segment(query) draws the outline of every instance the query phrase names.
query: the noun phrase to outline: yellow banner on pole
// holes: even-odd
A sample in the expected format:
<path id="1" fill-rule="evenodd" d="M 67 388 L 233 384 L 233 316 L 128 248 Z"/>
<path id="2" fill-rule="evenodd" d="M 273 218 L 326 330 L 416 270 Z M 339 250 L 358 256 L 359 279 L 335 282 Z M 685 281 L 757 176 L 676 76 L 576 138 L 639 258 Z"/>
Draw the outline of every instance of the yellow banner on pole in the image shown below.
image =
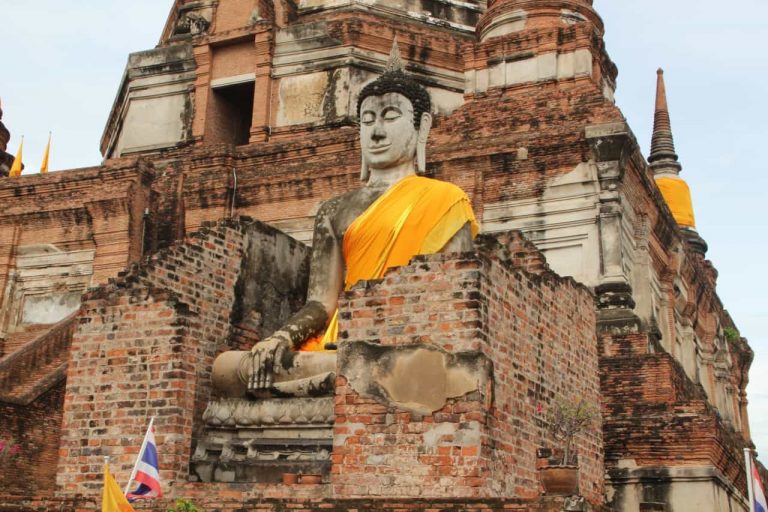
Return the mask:
<path id="1" fill-rule="evenodd" d="M 9 174 L 10 177 L 16 177 L 21 175 L 23 167 L 22 161 L 23 149 L 23 141 L 24 143 L 23 136 L 11 168 Z"/>
<path id="2" fill-rule="evenodd" d="M 49 169 L 49 157 L 51 141 L 51 132 L 49 132 L 49 138 L 44 152 L 43 159 L 41 164 L 40 173 L 47 173 Z"/>
<path id="3" fill-rule="evenodd" d="M 122 491 L 109 471 L 108 465 L 105 462 L 104 469 L 104 481 L 102 499 L 102 512 L 134 512 L 133 508 L 129 503 Z"/>

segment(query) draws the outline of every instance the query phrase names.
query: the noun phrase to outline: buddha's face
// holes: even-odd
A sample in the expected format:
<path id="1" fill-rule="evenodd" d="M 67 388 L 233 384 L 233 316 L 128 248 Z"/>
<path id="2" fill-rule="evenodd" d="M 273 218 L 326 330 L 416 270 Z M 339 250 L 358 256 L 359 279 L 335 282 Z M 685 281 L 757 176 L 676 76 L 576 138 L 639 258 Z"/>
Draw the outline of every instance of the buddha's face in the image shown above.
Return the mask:
<path id="1" fill-rule="evenodd" d="M 369 168 L 376 169 L 388 169 L 409 162 L 413 162 L 416 152 L 418 133 L 414 125 L 414 111 L 410 100 L 400 93 L 387 93 L 380 96 L 370 96 L 364 99 L 361 105 L 360 112 L 361 147 L 363 156 Z"/>

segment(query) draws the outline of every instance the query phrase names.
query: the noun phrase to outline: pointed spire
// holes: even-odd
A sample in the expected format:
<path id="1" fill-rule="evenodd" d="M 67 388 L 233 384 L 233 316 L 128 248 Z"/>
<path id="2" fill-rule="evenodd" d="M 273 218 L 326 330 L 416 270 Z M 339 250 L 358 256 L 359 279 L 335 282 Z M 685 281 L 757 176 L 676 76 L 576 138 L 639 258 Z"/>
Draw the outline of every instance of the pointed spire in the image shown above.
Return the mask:
<path id="1" fill-rule="evenodd" d="M 657 70 L 657 85 L 653 133 L 651 147 L 651 152 L 648 160 L 655 176 L 655 181 L 667 205 L 691 249 L 703 257 L 707 250 L 707 244 L 697 232 L 693 207 L 690 190 L 687 183 L 679 175 L 682 168 L 675 150 L 667 101 L 663 69 Z"/>
<path id="2" fill-rule="evenodd" d="M 682 167 L 678 161 L 678 156 L 675 149 L 667 101 L 663 69 L 659 68 L 657 72 L 657 86 L 653 133 L 651 145 L 651 151 L 648 160 L 655 174 L 673 174 L 677 175 L 681 171 Z"/>
<path id="3" fill-rule="evenodd" d="M 0 153 L 5 152 L 7 148 L 7 144 L 10 139 L 10 133 L 4 125 L 3 126 L 2 119 L 3 114 L 2 107 L 2 98 L 0 98 Z"/>
<path id="4" fill-rule="evenodd" d="M 394 72 L 398 71 L 403 72 L 405 71 L 405 64 L 402 59 L 400 53 L 397 37 L 395 35 L 391 49 L 388 61 L 386 65 L 386 72 Z"/>
<path id="5" fill-rule="evenodd" d="M 7 152 L 7 145 L 10 139 L 10 132 L 4 125 L 2 122 L 3 111 L 2 113 L 2 101 L 0 98 L 0 177 L 5 177 L 8 175 L 14 160 L 14 156 L 8 153 Z"/>

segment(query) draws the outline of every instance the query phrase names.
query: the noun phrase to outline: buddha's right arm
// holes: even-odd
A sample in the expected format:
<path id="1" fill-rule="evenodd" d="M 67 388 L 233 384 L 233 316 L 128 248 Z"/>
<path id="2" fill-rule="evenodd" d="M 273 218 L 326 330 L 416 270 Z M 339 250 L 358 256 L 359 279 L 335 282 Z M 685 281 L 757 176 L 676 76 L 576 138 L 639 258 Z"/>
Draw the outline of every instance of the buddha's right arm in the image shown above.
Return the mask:
<path id="1" fill-rule="evenodd" d="M 266 339 L 278 339 L 286 341 L 291 348 L 298 349 L 308 339 L 320 333 L 327 323 L 329 318 L 329 315 L 324 305 L 317 301 L 308 301 L 300 310 L 288 319 L 282 327 Z M 258 348 L 258 344 L 253 348 Z"/>
<path id="2" fill-rule="evenodd" d="M 331 200 L 321 205 L 315 220 L 312 256 L 310 262 L 310 274 L 306 304 L 285 322 L 286 323 L 269 338 L 277 338 L 288 341 L 290 347 L 297 349 L 309 338 L 322 333 L 337 306 L 338 298 L 343 286 L 343 262 L 341 245 L 333 225 L 333 217 L 336 207 L 335 201 Z"/>

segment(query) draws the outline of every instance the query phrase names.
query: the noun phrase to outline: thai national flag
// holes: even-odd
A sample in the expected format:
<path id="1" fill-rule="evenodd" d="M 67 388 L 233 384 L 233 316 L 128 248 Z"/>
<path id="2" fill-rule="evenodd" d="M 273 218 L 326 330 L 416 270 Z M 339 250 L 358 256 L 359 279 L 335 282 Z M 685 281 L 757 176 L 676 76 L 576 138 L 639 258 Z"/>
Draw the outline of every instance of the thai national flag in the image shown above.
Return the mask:
<path id="1" fill-rule="evenodd" d="M 139 460 L 136 465 L 136 471 L 134 479 L 140 485 L 132 492 L 130 492 L 126 495 L 130 502 L 139 499 L 145 499 L 163 496 L 160 483 L 157 447 L 154 434 L 154 427 L 150 426 L 146 436 L 144 446 L 139 456 Z"/>
<path id="2" fill-rule="evenodd" d="M 765 489 L 762 483 L 755 463 L 750 464 L 752 473 L 751 477 L 752 481 L 753 501 L 753 508 L 754 512 L 768 512 L 768 503 L 766 499 Z"/>

